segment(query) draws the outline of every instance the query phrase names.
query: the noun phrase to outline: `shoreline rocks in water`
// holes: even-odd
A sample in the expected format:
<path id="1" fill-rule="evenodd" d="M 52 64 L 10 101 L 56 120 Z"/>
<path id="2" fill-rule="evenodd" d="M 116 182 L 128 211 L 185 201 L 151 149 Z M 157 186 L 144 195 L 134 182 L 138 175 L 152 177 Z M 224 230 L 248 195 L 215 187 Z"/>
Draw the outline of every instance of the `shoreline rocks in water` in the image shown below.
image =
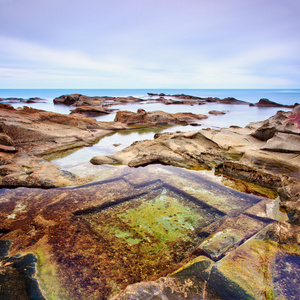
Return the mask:
<path id="1" fill-rule="evenodd" d="M 114 111 L 114 110 L 106 108 L 107 107 L 97 106 L 92 106 L 94 107 L 86 106 L 80 106 L 73 110 L 72 109 L 70 114 L 76 115 L 74 114 L 76 114 L 88 116 L 92 116 L 90 117 L 97 116 L 105 115 L 109 114 Z"/>
<path id="2" fill-rule="evenodd" d="M 143 99 L 130 96 L 126 97 L 98 96 L 93 97 L 77 94 L 63 95 L 54 99 L 53 103 L 69 106 L 82 107 L 72 112 L 72 113 L 89 115 L 94 116 L 109 113 L 113 111 L 106 108 L 108 107 L 121 104 L 144 103 L 151 103 L 149 102 L 161 103 L 167 105 L 202 105 L 208 103 L 212 103 L 230 105 L 246 105 L 260 107 L 279 107 L 291 108 L 295 107 L 297 103 L 293 105 L 284 105 L 273 102 L 268 99 L 262 98 L 259 102 L 254 104 L 246 101 L 236 99 L 232 97 L 227 97 L 222 99 L 217 97 L 200 97 L 182 94 L 172 95 L 148 93 L 149 99 Z M 95 107 L 89 111 L 88 107 Z"/>
<path id="3" fill-rule="evenodd" d="M 20 186 L 48 188 L 63 186 L 80 184 L 81 180 L 78 176 L 62 170 L 55 165 L 36 156 L 43 153 L 50 154 L 91 145 L 96 142 L 101 137 L 112 132 L 102 127 L 96 120 L 92 118 L 73 116 L 43 111 L 26 107 L 22 109 L 15 109 L 9 105 L 1 103 L 0 110 L 0 186 L 5 187 L 16 187 Z"/>
<path id="4" fill-rule="evenodd" d="M 127 103 L 131 103 L 142 102 L 146 100 L 130 96 L 128 97 L 120 97 L 102 96 L 98 96 L 92 97 L 79 94 L 71 94 L 69 95 L 63 95 L 59 97 L 58 97 L 53 100 L 54 104 L 63 104 L 69 106 L 101 106 L 99 107 L 106 106 L 117 105 Z"/>
<path id="5" fill-rule="evenodd" d="M 142 125 L 147 126 L 168 125 L 172 125 L 176 124 L 187 125 L 195 122 L 199 120 L 206 119 L 208 116 L 198 114 L 188 113 L 178 113 L 172 114 L 161 111 L 146 112 L 146 111 L 142 109 L 138 109 L 136 113 L 128 111 L 118 111 L 114 120 L 114 122 L 118 122 L 123 123 L 129 125 Z"/>
<path id="6" fill-rule="evenodd" d="M 8 98 L 0 98 L 0 102 L 13 103 L 29 103 L 27 104 L 34 103 L 46 103 L 47 101 L 48 100 L 37 97 L 34 97 L 26 99 L 22 98 L 17 98 L 12 97 Z"/>
<path id="7" fill-rule="evenodd" d="M 160 97 L 155 100 L 167 104 L 195 104 L 216 103 L 232 105 L 246 105 L 260 107 L 280 107 L 293 108 L 299 104 L 297 102 L 293 105 L 285 105 L 277 103 L 265 98 L 260 99 L 259 102 L 254 104 L 246 101 L 236 99 L 232 97 L 223 98 L 223 99 L 216 97 L 200 97 L 187 95 L 183 94 L 167 95 L 163 93 L 159 94 L 151 93 L 147 93 L 151 97 Z M 171 99 L 167 99 L 164 97 L 171 97 Z"/>

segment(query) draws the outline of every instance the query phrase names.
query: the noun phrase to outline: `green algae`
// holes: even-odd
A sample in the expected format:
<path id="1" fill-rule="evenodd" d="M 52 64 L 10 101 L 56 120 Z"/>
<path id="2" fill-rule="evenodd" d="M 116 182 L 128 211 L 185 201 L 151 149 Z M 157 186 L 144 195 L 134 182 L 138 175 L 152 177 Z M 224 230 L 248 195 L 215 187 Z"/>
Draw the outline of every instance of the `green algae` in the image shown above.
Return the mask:
<path id="1" fill-rule="evenodd" d="M 287 253 L 291 252 L 295 254 L 293 245 L 290 245 L 291 249 L 286 245 L 281 245 L 276 242 L 269 240 L 259 240 L 255 238 L 250 240 L 235 251 L 217 263 L 216 264 L 218 271 L 222 273 L 222 276 L 235 283 L 242 290 L 256 299 L 272 299 L 276 298 L 273 288 L 272 272 L 271 268 L 274 263 L 275 256 L 279 253 Z"/>
<path id="2" fill-rule="evenodd" d="M 55 263 L 46 247 L 42 246 L 35 250 L 35 254 L 37 255 L 38 259 L 38 265 L 37 263 L 38 272 L 37 277 L 44 295 L 48 300 L 66 300 L 70 299 L 66 290 L 61 284 L 60 279 L 59 281 L 58 274 L 59 266 Z"/>
<path id="3" fill-rule="evenodd" d="M 103 258 L 113 254 L 113 260 L 108 261 L 110 276 L 110 285 L 114 291 L 118 290 L 122 284 L 116 278 L 120 277 L 124 278 L 124 274 L 119 274 L 121 266 L 131 266 L 135 276 L 139 276 L 139 280 L 146 280 L 167 270 L 182 260 L 185 256 L 188 250 L 196 246 L 203 239 L 197 234 L 199 230 L 215 221 L 222 216 L 216 212 L 200 206 L 181 195 L 178 195 L 167 187 L 163 187 L 146 194 L 114 206 L 94 212 L 81 215 L 81 218 L 88 222 L 92 229 L 105 243 L 106 250 L 102 254 Z M 131 270 L 127 270 L 130 274 Z"/>
<path id="4" fill-rule="evenodd" d="M 199 217 L 195 211 L 192 210 L 188 207 L 181 204 L 178 200 L 166 195 L 166 190 L 164 190 L 161 195 L 146 203 L 142 203 L 139 207 L 130 209 L 119 215 L 120 219 L 127 223 L 129 223 L 132 230 L 138 234 L 144 239 L 150 235 L 160 242 L 171 242 L 181 237 L 185 240 L 187 238 L 186 234 L 187 230 L 192 231 L 197 225 Z"/>
<path id="5" fill-rule="evenodd" d="M 271 199 L 275 199 L 279 196 L 278 192 L 274 189 L 266 187 L 240 179 L 234 178 L 227 176 L 224 175 L 222 179 L 222 183 L 226 186 L 230 187 L 238 191 L 240 191 L 246 193 L 251 193 L 260 196 L 266 197 Z"/>

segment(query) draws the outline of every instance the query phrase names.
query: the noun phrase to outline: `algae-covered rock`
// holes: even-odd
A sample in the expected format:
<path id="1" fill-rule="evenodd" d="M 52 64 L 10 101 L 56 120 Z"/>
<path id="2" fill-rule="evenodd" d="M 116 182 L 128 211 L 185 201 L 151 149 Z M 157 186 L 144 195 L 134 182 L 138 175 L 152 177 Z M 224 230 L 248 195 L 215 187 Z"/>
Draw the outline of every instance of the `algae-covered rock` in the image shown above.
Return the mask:
<path id="1" fill-rule="evenodd" d="M 18 299 L 31 300 L 46 300 L 42 293 L 39 287 L 38 281 L 35 277 L 36 273 L 36 267 L 37 259 L 35 255 L 31 254 L 27 254 L 23 256 L 8 256 L 8 251 L 12 242 L 5 240 L 0 240 L 0 251 L 3 253 L 0 253 L 0 298 L 4 300 Z"/>

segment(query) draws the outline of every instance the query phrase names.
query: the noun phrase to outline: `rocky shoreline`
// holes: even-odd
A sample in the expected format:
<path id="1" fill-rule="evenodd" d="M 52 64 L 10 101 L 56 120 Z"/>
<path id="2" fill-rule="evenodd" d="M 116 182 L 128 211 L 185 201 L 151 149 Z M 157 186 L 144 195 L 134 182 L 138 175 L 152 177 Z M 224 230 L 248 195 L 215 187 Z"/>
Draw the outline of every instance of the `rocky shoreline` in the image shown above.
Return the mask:
<path id="1" fill-rule="evenodd" d="M 89 97 L 76 94 L 57 97 L 54 102 L 77 107 L 70 116 L 28 108 L 16 109 L 6 104 L 0 104 L 0 175 L 1 179 L 0 216 L 3 221 L 0 227 L 0 287 L 7 297 L 33 299 L 47 299 L 52 297 L 77 299 L 195 299 L 298 299 L 300 279 L 300 105 L 293 105 L 290 112 L 278 111 L 276 115 L 262 122 L 251 123 L 243 128 L 234 126 L 227 128 L 156 134 L 153 140 L 140 141 L 112 155 L 96 156 L 91 160 L 106 176 L 104 180 L 93 182 L 93 177 L 80 177 L 62 169 L 42 158 L 91 145 L 104 136 L 120 130 L 176 124 L 195 125 L 206 116 L 189 113 L 169 114 L 161 111 L 147 112 L 141 109 L 136 112 L 118 111 L 114 122 L 100 122 L 84 115 L 110 113 L 109 107 L 121 103 L 138 103 L 146 100 L 132 97 Z M 182 104 L 199 105 L 210 102 L 246 105 L 250 104 L 232 98 L 218 99 L 179 95 L 149 94 L 149 97 L 165 104 Z M 31 281 L 23 273 L 24 266 L 19 263 L 30 257 L 30 276 L 39 279 Z M 209 170 L 220 177 L 215 182 L 207 179 L 202 173 L 188 170 Z M 282 107 L 262 98 L 255 106 Z M 109 164 L 120 167 L 111 173 Z M 179 232 L 184 229 L 185 240 Z M 135 214 L 140 220 L 134 224 Z M 227 189 L 224 184 L 236 190 Z M 20 287 L 14 291 L 13 285 Z M 214 111 L 216 115 L 223 113 Z"/>

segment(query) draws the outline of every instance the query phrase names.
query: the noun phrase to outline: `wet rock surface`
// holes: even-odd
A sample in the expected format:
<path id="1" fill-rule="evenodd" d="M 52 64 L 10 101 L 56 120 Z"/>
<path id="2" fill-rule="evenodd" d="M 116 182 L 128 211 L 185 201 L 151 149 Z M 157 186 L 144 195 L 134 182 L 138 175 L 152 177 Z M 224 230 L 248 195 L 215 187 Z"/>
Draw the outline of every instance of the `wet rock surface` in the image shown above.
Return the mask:
<path id="1" fill-rule="evenodd" d="M 249 195 L 227 188 L 208 174 L 165 166 L 149 166 L 145 168 L 132 169 L 125 167 L 118 167 L 112 175 L 104 180 L 75 188 L 65 188 L 46 190 L 22 188 L 2 191 L 0 201 L 0 213 L 3 235 L 0 240 L 13 241 L 8 256 L 31 253 L 37 257 L 37 279 L 44 298 L 69 299 L 108 299 L 113 296 L 117 299 L 150 299 L 157 296 L 178 299 L 196 299 L 200 297 L 212 299 L 249 299 L 254 297 L 259 300 L 266 287 L 272 287 L 272 282 L 265 282 L 263 277 L 256 284 L 258 291 L 254 291 L 236 276 L 234 270 L 240 268 L 246 281 L 254 274 L 262 274 L 265 262 L 261 259 L 272 244 L 272 253 L 282 253 L 298 255 L 297 225 L 287 223 L 288 218 L 286 214 L 279 215 L 271 208 L 274 200 L 254 195 Z M 273 255 L 266 263 L 276 269 L 278 259 L 272 260 Z M 254 266 L 261 264 L 261 269 L 251 269 L 250 273 L 246 272 L 249 263 Z M 288 238 L 288 246 L 284 241 L 293 230 L 294 238 Z M 285 290 L 292 287 L 285 281 Z M 283 224 L 288 224 L 288 230 L 283 230 Z M 281 291 L 281 285 L 276 285 L 276 291 Z M 293 267 L 293 272 L 297 272 L 297 263 Z M 252 253 L 253 246 L 258 252 Z M 214 257 L 211 251 L 217 251 Z"/>
<path id="2" fill-rule="evenodd" d="M 9 256 L 8 254 L 11 243 L 9 240 L 0 240 L 0 287 L 1 299 L 5 300 L 16 299 L 30 299 L 43 300 L 45 299 L 40 290 L 37 279 L 35 278 L 36 272 L 36 266 L 37 260 L 36 256 L 32 254 Z"/>

